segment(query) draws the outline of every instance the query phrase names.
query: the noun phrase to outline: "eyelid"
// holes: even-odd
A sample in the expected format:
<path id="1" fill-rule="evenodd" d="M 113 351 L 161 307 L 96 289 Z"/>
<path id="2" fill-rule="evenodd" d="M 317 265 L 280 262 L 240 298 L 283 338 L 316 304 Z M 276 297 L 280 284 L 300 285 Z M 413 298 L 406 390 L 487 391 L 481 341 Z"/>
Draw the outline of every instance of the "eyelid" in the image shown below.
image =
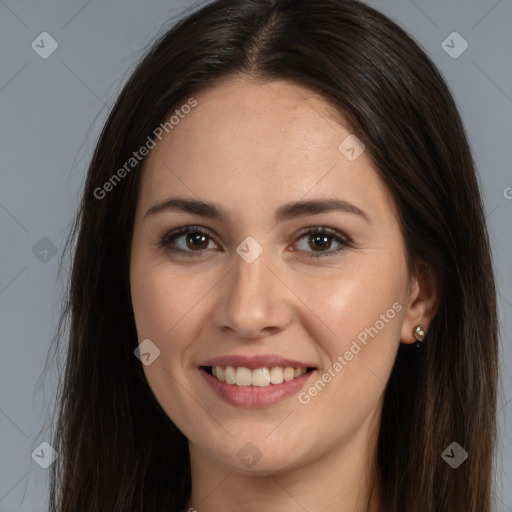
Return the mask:
<path id="1" fill-rule="evenodd" d="M 183 234 L 196 233 L 200 233 L 208 236 L 213 239 L 216 234 L 211 230 L 202 226 L 196 225 L 186 225 L 184 226 L 179 226 L 171 230 L 167 231 L 161 239 L 163 241 L 169 240 L 178 235 Z"/>
<path id="2" fill-rule="evenodd" d="M 325 234 L 333 237 L 334 238 L 338 238 L 348 243 L 352 243 L 351 238 L 342 232 L 337 229 L 322 225 L 314 225 L 301 229 L 296 236 L 300 238 L 306 234 L 313 233 Z"/>

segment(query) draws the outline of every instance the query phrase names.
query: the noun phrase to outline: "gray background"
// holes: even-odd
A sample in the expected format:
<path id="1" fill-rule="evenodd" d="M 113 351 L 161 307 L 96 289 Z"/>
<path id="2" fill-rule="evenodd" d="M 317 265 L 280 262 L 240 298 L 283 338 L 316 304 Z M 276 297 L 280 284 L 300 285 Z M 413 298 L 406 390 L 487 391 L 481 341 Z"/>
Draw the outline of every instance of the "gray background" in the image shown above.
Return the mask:
<path id="1" fill-rule="evenodd" d="M 48 426 L 56 379 L 54 372 L 42 379 L 47 352 L 56 327 L 62 298 L 62 282 L 57 279 L 60 255 L 77 202 L 89 159 L 103 121 L 133 66 L 151 40 L 173 22 L 169 20 L 193 4 L 182 0 L 66 0 L 0 0 L 0 158 L 1 172 L 0 203 L 0 307 L 1 323 L 0 398 L 0 511 L 46 511 L 48 474 L 30 455 L 44 441 L 49 441 Z M 444 74 L 454 94 L 466 126 L 481 178 L 497 273 L 502 334 L 502 387 L 499 400 L 500 433 L 496 477 L 497 511 L 512 511 L 512 435 L 510 431 L 512 404 L 512 380 L 510 375 L 512 316 L 511 230 L 512 184 L 512 0 L 375 0 L 367 2 L 394 19 L 420 42 Z M 45 30 L 59 43 L 56 51 L 44 60 L 30 45 Z M 455 30 L 470 46 L 457 58 L 451 57 L 441 44 Z M 461 48 L 461 40 L 447 41 L 452 53 Z M 45 52 L 51 47 L 46 39 Z"/>

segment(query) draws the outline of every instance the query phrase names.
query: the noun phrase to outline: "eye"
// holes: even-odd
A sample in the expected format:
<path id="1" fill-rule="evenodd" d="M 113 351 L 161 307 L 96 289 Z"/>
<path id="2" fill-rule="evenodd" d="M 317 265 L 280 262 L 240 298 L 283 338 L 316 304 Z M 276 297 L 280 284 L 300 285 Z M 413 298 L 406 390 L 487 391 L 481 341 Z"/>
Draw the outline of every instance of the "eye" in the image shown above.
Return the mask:
<path id="1" fill-rule="evenodd" d="M 303 232 L 299 239 L 299 242 L 294 245 L 301 245 L 300 241 L 304 239 L 305 240 L 299 250 L 308 253 L 306 257 L 330 257 L 346 249 L 351 243 L 350 239 L 337 231 L 326 227 L 315 227 Z M 331 250 L 333 242 L 338 245 L 335 249 Z M 313 249 L 313 251 L 307 251 L 308 247 Z"/>
<path id="2" fill-rule="evenodd" d="M 306 253 L 306 257 L 327 257 L 332 256 L 346 249 L 351 244 L 351 240 L 337 231 L 327 227 L 314 227 L 303 231 L 295 245 L 300 252 Z M 206 249 L 218 248 L 208 231 L 198 226 L 187 226 L 178 228 L 166 234 L 158 243 L 159 246 L 172 253 L 187 256 L 200 256 Z M 332 250 L 333 243 L 338 245 Z M 310 252 L 308 248 L 314 249 Z M 298 250 L 295 248 L 290 251 Z"/>
<path id="3" fill-rule="evenodd" d="M 178 228 L 166 234 L 160 241 L 158 245 L 170 252 L 187 256 L 193 256 L 200 255 L 204 250 L 211 249 L 210 242 L 216 247 L 218 246 L 213 241 L 209 233 L 203 229 L 197 226 L 187 226 Z"/>

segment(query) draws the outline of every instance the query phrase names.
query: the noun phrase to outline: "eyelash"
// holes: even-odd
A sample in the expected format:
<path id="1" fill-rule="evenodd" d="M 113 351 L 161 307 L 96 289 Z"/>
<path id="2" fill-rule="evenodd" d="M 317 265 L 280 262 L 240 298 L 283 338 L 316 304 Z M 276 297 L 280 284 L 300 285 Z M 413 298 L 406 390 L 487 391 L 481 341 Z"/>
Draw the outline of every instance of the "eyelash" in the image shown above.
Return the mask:
<path id="1" fill-rule="evenodd" d="M 201 255 L 206 249 L 196 251 L 184 250 L 173 247 L 171 245 L 175 238 L 178 238 L 186 234 L 201 234 L 212 239 L 209 232 L 198 226 L 181 227 L 165 234 L 157 244 L 160 247 L 171 253 L 182 255 L 188 257 L 196 257 Z M 331 257 L 343 251 L 352 244 L 351 240 L 334 229 L 326 227 L 305 228 L 299 235 L 297 242 L 307 235 L 326 235 L 341 245 L 335 250 L 315 252 L 311 253 L 306 256 L 312 258 Z"/>

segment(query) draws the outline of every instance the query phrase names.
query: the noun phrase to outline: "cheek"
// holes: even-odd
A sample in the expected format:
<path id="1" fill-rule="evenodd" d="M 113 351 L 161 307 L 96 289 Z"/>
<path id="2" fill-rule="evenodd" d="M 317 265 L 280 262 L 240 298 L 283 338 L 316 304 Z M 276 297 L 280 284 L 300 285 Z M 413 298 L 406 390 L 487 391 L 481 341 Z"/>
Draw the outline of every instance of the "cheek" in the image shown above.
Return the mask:
<path id="1" fill-rule="evenodd" d="M 172 273 L 166 263 L 152 263 L 145 265 L 142 261 L 134 261 L 131 271 L 131 286 L 132 300 L 139 342 L 148 338 L 160 349 L 160 354 L 151 364 L 143 366 L 144 374 L 155 397 L 167 414 L 181 430 L 189 434 L 194 415 L 200 416 L 202 411 L 197 405 L 197 400 L 190 400 L 190 393 L 182 393 L 186 380 L 187 352 L 196 336 L 199 325 L 197 321 L 198 307 L 205 293 L 206 285 L 202 287 L 190 283 L 188 276 Z"/>
<path id="2" fill-rule="evenodd" d="M 395 345 L 400 336 L 402 313 L 407 281 L 407 274 L 399 259 L 388 258 L 379 260 L 372 255 L 372 261 L 363 261 L 359 264 L 350 264 L 331 271 L 323 276 L 319 275 L 297 279 L 294 289 L 298 296 L 310 307 L 304 309 L 304 321 L 307 315 L 311 326 L 317 326 L 314 339 L 323 345 L 332 360 L 349 348 L 352 341 L 358 339 L 363 343 L 367 339 L 381 339 L 383 344 L 389 340 Z"/>
<path id="3" fill-rule="evenodd" d="M 146 338 L 151 339 L 160 349 L 163 354 L 169 352 L 174 354 L 184 350 L 188 339 L 193 339 L 193 331 L 195 324 L 199 327 L 198 323 L 191 321 L 197 314 L 201 300 L 208 289 L 207 276 L 199 280 L 182 271 L 178 272 L 173 272 L 170 266 L 165 262 L 152 263 L 147 265 L 135 261 L 132 266 L 131 273 L 131 286 L 132 300 L 139 341 Z"/>
<path id="4" fill-rule="evenodd" d="M 380 339 L 382 344 L 392 340 L 393 344 L 400 337 L 402 304 L 403 296 L 394 286 L 390 287 L 388 283 L 380 287 L 374 279 L 368 282 L 346 283 L 342 290 L 334 294 L 330 307 L 326 308 L 330 316 L 329 320 L 337 334 L 336 339 L 349 341 L 358 340 L 363 344 L 371 339 Z"/>
<path id="5" fill-rule="evenodd" d="M 318 408 L 319 415 L 324 403 L 336 404 L 339 411 L 349 410 L 357 417 L 366 413 L 375 405 L 384 389 L 394 363 L 399 344 L 404 309 L 407 274 L 405 267 L 401 265 L 399 257 L 377 258 L 372 255 L 372 264 L 350 265 L 331 273 L 329 278 L 303 281 L 296 291 L 311 308 L 303 310 L 302 324 L 309 318 L 310 334 L 324 355 L 323 367 L 318 378 L 324 377 L 325 386 L 321 383 L 306 390 L 301 403 L 311 403 L 311 410 Z"/>

